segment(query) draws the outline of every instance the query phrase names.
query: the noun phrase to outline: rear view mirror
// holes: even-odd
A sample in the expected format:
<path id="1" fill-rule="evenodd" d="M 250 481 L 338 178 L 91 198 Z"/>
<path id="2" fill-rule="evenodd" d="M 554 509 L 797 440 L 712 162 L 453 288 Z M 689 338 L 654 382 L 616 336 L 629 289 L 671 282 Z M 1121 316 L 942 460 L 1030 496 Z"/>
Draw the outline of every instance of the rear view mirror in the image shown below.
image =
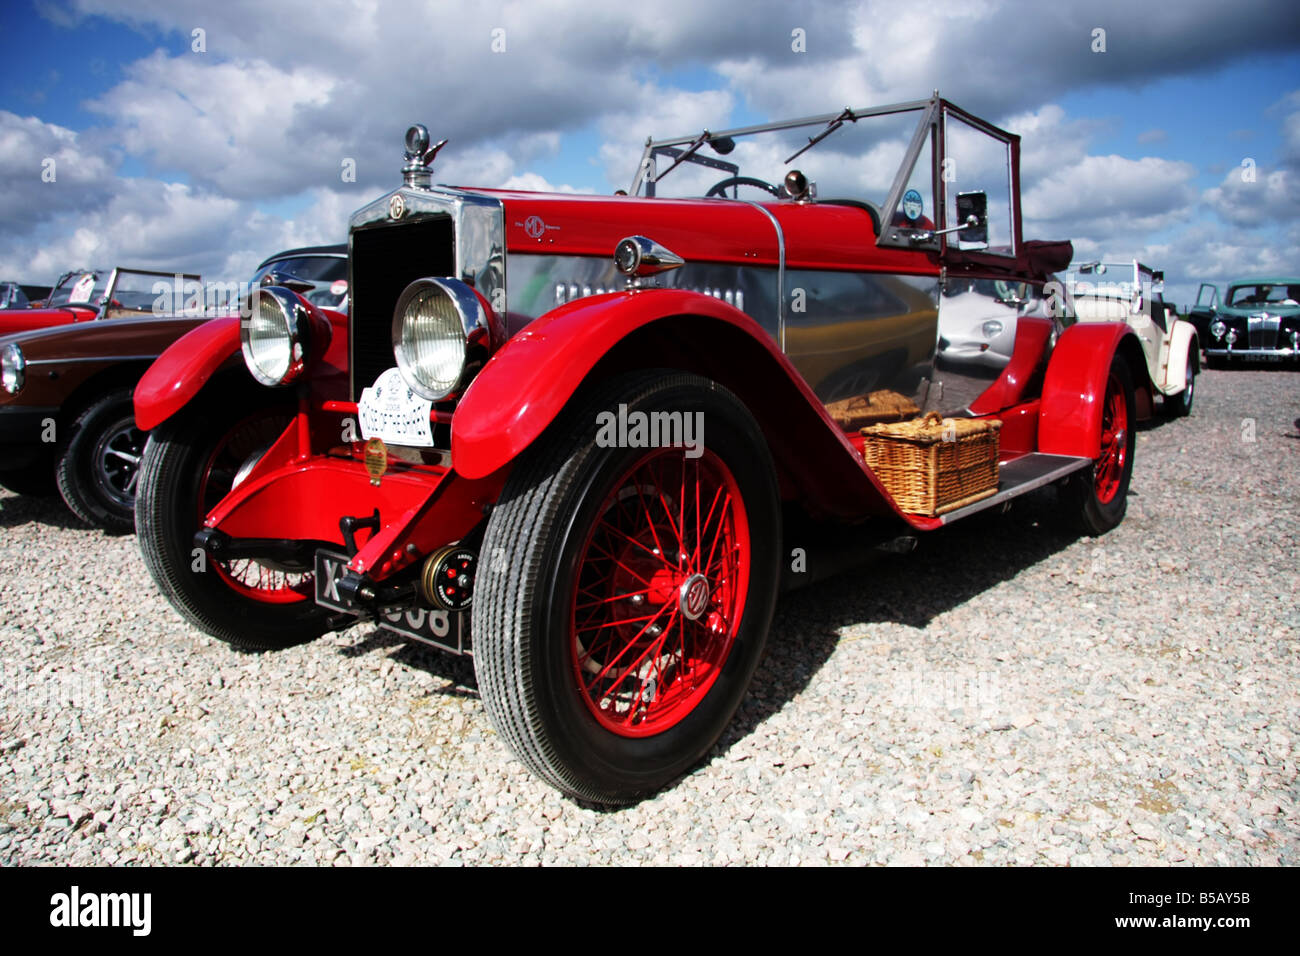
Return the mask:
<path id="1" fill-rule="evenodd" d="M 960 226 L 957 235 L 960 242 L 988 246 L 987 194 L 982 191 L 960 192 L 957 197 L 957 222 Z M 970 224 L 973 218 L 975 224 Z"/>

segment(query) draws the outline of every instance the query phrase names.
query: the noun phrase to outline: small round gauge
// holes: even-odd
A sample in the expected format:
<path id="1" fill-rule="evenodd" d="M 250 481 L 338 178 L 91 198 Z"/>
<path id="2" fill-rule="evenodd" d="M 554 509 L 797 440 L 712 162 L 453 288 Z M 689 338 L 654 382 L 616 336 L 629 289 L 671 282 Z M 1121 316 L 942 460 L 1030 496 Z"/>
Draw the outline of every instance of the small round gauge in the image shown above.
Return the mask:
<path id="1" fill-rule="evenodd" d="M 471 550 L 457 546 L 447 546 L 432 554 L 425 563 L 422 576 L 422 589 L 425 596 L 441 610 L 455 612 L 467 610 L 472 602 L 472 590 L 478 556 Z"/>

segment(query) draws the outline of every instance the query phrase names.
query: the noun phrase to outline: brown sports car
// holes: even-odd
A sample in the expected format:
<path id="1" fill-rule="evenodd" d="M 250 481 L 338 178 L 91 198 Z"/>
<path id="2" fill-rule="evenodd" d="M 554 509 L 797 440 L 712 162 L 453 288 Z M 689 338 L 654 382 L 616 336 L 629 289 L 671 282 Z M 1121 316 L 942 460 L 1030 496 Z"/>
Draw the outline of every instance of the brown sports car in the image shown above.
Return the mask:
<path id="1" fill-rule="evenodd" d="M 183 335 L 211 320 L 211 315 L 147 315 L 103 321 L 79 322 L 0 336 L 0 486 L 21 495 L 60 494 L 70 509 L 85 522 L 113 531 L 132 530 L 138 461 L 147 436 L 135 426 L 132 397 L 135 385 L 157 356 Z M 254 273 L 253 284 L 267 282 L 291 286 L 333 308 L 347 309 L 347 246 L 338 245 L 289 250 L 265 260 Z"/>

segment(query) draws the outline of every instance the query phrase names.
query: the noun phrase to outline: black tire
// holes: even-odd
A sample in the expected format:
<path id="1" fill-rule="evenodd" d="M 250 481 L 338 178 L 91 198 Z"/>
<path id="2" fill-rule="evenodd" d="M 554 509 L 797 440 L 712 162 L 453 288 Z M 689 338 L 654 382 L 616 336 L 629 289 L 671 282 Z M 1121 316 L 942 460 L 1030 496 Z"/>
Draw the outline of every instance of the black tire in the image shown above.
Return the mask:
<path id="1" fill-rule="evenodd" d="M 1103 446 L 1101 456 L 1090 466 L 1071 475 L 1062 489 L 1062 500 L 1066 515 L 1087 535 L 1095 536 L 1103 534 L 1120 524 L 1126 512 L 1127 495 L 1132 473 L 1135 438 L 1135 404 L 1132 374 L 1124 358 L 1116 353 L 1110 369 L 1103 406 Z M 1116 455 L 1123 454 L 1118 463 L 1115 491 L 1108 498 L 1099 493 L 1099 487 L 1104 479 L 1104 468 L 1109 459 L 1105 436 L 1107 411 L 1105 407 L 1111 400 L 1113 387 L 1117 397 L 1122 399 L 1125 418 L 1123 436 L 1117 436 L 1111 447 Z"/>
<path id="2" fill-rule="evenodd" d="M 472 623 L 475 669 L 484 706 L 497 731 L 520 760 L 547 783 L 580 800 L 611 805 L 630 803 L 658 790 L 690 769 L 717 741 L 742 700 L 765 646 L 777 594 L 780 511 L 775 473 L 763 434 L 743 404 L 732 394 L 707 378 L 666 370 L 624 374 L 578 397 L 516 464 L 487 526 Z M 577 654 L 584 649 L 575 632 L 576 594 L 586 567 L 581 564 L 611 497 L 622 506 L 621 492 L 647 456 L 661 455 L 666 468 L 687 469 L 682 451 L 655 452 L 640 448 L 602 447 L 595 442 L 597 415 L 623 404 L 634 411 L 704 412 L 708 430 L 707 454 L 723 464 L 738 493 L 751 554 L 742 611 L 729 610 L 733 640 L 706 690 L 694 694 L 683 718 L 646 736 L 624 737 L 601 724 L 575 675 Z"/>
<path id="3" fill-rule="evenodd" d="M 214 464 L 222 450 L 239 441 L 245 447 L 265 448 L 268 440 L 281 432 L 292 416 L 291 407 L 268 407 L 265 397 L 232 401 L 195 402 L 151 432 L 141 462 L 135 522 L 144 561 L 159 589 L 186 620 L 209 634 L 243 650 L 282 649 L 317 637 L 327 630 L 327 612 L 313 602 L 310 577 L 301 588 L 301 599 L 286 604 L 253 598 L 235 588 L 224 567 L 206 554 L 195 554 L 193 538 L 200 526 L 201 516 L 231 488 L 234 475 L 228 467 L 216 473 Z M 218 475 L 202 491 L 206 474 Z"/>
<path id="4" fill-rule="evenodd" d="M 70 429 L 70 437 L 58 453 L 54 472 L 59 492 L 68 508 L 84 523 L 114 533 L 128 533 L 134 529 L 134 507 L 139 461 L 147 436 L 135 426 L 131 387 L 111 389 L 77 415 Z"/>
<path id="5" fill-rule="evenodd" d="M 1164 410 L 1167 416 L 1171 418 L 1185 417 L 1191 414 L 1195 393 L 1195 381 L 1198 371 L 1197 352 L 1189 350 L 1186 361 L 1185 384 L 1183 390 L 1176 394 L 1164 397 Z"/>
<path id="6" fill-rule="evenodd" d="M 42 454 L 38 459 L 20 468 L 0 471 L 0 486 L 17 495 L 35 497 L 48 497 L 58 494 L 58 489 L 54 472 L 54 465 L 48 455 Z"/>

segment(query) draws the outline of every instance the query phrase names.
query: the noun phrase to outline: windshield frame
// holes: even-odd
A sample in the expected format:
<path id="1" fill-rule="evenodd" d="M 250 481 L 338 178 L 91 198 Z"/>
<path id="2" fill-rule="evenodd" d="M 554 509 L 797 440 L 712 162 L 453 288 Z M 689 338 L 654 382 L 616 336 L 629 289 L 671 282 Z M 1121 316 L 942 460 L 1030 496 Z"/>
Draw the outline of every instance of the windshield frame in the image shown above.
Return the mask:
<path id="1" fill-rule="evenodd" d="M 628 195 L 654 198 L 657 184 L 677 166 L 690 162 L 737 172 L 736 164 L 699 154 L 703 146 L 717 140 L 738 138 L 769 132 L 821 126 L 822 131 L 797 153 L 786 160 L 786 164 L 835 132 L 845 122 L 912 112 L 921 114 L 881 210 L 882 227 L 876 241 L 878 246 L 924 251 L 972 253 L 1000 260 L 1018 260 L 1023 246 L 1019 187 L 1020 137 L 979 118 L 935 94 L 930 98 L 748 126 L 661 139 L 647 138 Z M 945 124 L 949 116 L 962 121 L 976 131 L 1004 144 L 1007 148 L 1010 225 L 1010 248 L 959 249 L 945 232 L 954 229 L 943 172 L 946 155 Z M 913 230 L 890 225 L 894 212 L 898 209 L 925 146 L 930 146 L 932 205 L 936 230 Z M 657 161 L 662 157 L 672 161 L 666 170 L 659 174 Z"/>
<path id="2" fill-rule="evenodd" d="M 81 308 L 94 311 L 96 308 L 95 302 L 98 297 L 95 293 L 95 288 L 100 286 L 100 280 L 107 272 L 108 278 L 103 281 L 101 296 L 108 290 L 115 270 L 91 269 L 68 270 L 58 278 L 45 299 L 45 308 L 58 309 Z M 77 282 L 72 281 L 65 291 L 65 301 L 55 303 L 56 296 L 69 280 L 77 280 L 88 274 L 95 276 L 96 281 L 92 289 L 91 296 L 87 301 L 72 303 L 66 300 Z"/>

